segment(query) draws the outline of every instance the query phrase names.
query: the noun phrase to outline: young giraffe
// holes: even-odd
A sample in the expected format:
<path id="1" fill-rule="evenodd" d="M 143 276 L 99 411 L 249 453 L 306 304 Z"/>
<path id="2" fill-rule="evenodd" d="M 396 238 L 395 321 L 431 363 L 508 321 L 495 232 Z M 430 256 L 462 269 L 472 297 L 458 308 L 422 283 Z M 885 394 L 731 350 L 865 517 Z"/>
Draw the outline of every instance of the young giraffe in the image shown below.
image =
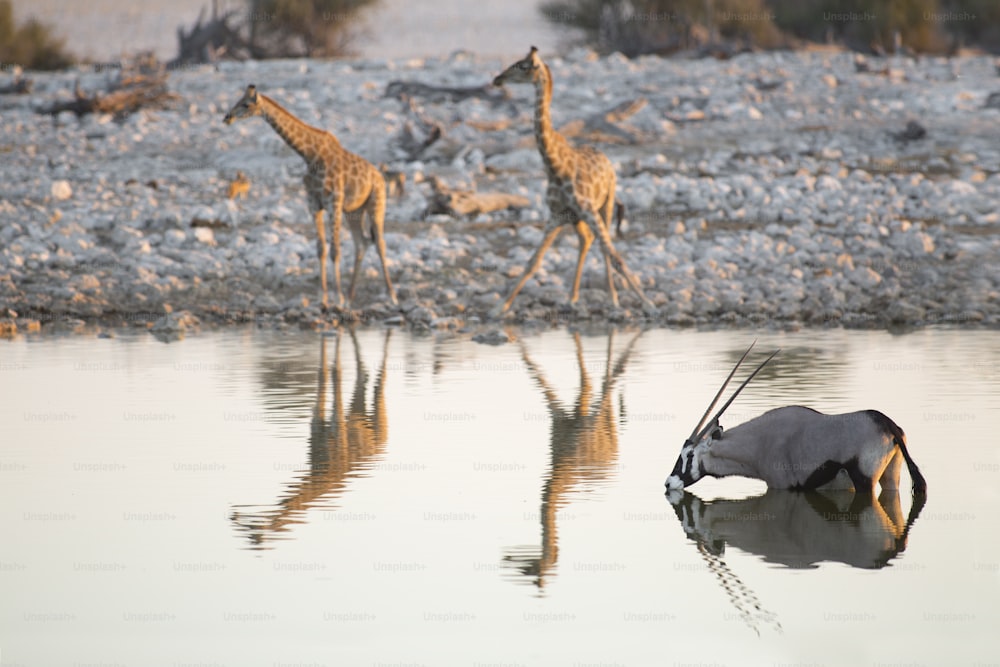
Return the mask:
<path id="1" fill-rule="evenodd" d="M 257 92 L 256 87 L 250 84 L 240 99 L 224 117 L 225 124 L 255 116 L 262 116 L 285 142 L 306 161 L 307 171 L 304 180 L 309 205 L 317 230 L 317 253 L 319 258 L 323 308 L 328 308 L 327 273 L 328 248 L 324 220 L 324 209 L 329 211 L 333 220 L 331 237 L 333 272 L 338 308 L 344 305 L 340 275 L 340 238 L 342 214 L 346 215 L 355 246 L 355 261 L 347 301 L 353 302 L 356 284 L 365 252 L 369 244 L 374 243 L 380 259 L 383 275 L 391 302 L 396 305 L 397 299 L 387 270 L 384 234 L 384 217 L 386 201 L 386 183 L 379 170 L 363 158 L 344 149 L 333 134 L 305 124 L 270 98 Z M 368 226 L 363 225 L 366 213 Z"/>
<path id="2" fill-rule="evenodd" d="M 610 296 L 616 307 L 618 303 L 613 270 L 618 271 L 642 301 L 647 310 L 655 309 L 613 245 L 609 233 L 610 222 L 615 205 L 616 174 L 610 160 L 598 150 L 588 146 L 573 148 L 566 139 L 552 127 L 550 113 L 552 78 L 549 68 L 540 58 L 536 47 L 532 46 L 528 56 L 513 64 L 494 79 L 493 84 L 499 86 L 509 83 L 532 83 L 536 90 L 534 132 L 548 179 L 546 198 L 551 214 L 541 243 L 518 282 L 504 303 L 496 309 L 496 315 L 505 312 L 526 282 L 538 269 L 545 253 L 566 225 L 573 226 L 579 238 L 579 254 L 569 303 L 576 303 L 586 255 L 596 235 L 604 256 Z"/>

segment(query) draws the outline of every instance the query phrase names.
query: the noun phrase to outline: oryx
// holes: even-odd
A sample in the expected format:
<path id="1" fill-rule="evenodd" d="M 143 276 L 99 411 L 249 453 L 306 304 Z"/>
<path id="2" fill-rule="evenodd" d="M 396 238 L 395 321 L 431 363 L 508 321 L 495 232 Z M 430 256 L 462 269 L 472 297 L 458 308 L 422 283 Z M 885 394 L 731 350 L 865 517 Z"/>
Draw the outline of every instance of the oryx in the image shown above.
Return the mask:
<path id="1" fill-rule="evenodd" d="M 858 493 L 874 494 L 876 482 L 881 484 L 883 490 L 898 488 L 900 470 L 905 460 L 911 478 L 913 494 L 926 494 L 926 482 L 907 450 L 903 430 L 882 412 L 870 410 L 834 415 L 826 415 L 807 407 L 789 406 L 774 409 L 726 431 L 719 425 L 719 418 L 751 380 L 779 351 L 774 352 L 757 367 L 713 417 L 706 421 L 731 380 L 753 347 L 752 343 L 735 366 L 683 446 L 673 469 L 665 484 L 669 493 L 676 492 L 706 476 L 719 477 L 738 475 L 764 480 L 770 488 L 800 490 L 827 488 L 852 488 Z"/>

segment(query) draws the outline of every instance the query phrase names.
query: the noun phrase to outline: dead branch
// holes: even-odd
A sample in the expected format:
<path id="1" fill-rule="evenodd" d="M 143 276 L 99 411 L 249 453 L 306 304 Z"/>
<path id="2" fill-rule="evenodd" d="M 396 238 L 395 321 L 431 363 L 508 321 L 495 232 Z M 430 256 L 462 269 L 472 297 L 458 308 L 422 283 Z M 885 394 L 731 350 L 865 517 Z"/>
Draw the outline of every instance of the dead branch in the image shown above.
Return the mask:
<path id="1" fill-rule="evenodd" d="M 507 130 L 513 123 L 512 119 L 507 118 L 495 120 L 464 120 L 465 124 L 470 127 L 479 131 L 487 132 L 491 132 Z"/>
<path id="2" fill-rule="evenodd" d="M 530 205 L 529 199 L 523 196 L 504 193 L 478 193 L 472 190 L 452 190 L 437 177 L 431 177 L 429 180 L 433 193 L 427 208 L 425 215 L 441 213 L 456 216 L 470 216 L 513 208 L 524 208 Z"/>
<path id="3" fill-rule="evenodd" d="M 606 143 L 638 143 L 643 139 L 637 131 L 619 126 L 618 124 L 634 115 L 645 107 L 647 103 L 646 98 L 638 98 L 620 104 L 606 111 L 591 116 L 585 119 L 578 119 L 565 124 L 559 130 L 565 137 L 579 137 L 594 141 L 600 141 Z"/>
<path id="4" fill-rule="evenodd" d="M 110 113 L 120 119 L 145 107 L 161 107 L 168 101 L 177 97 L 168 92 L 164 83 L 159 81 L 145 81 L 139 83 L 135 83 L 127 88 L 111 92 L 105 95 L 95 92 L 88 96 L 78 86 L 74 92 L 74 99 L 68 101 L 56 102 L 41 112 L 51 115 L 57 115 L 64 111 L 70 111 L 79 117 L 89 113 Z"/>
<path id="5" fill-rule="evenodd" d="M 403 111 L 412 117 L 405 122 L 397 142 L 409 161 L 413 161 L 417 159 L 432 145 L 444 136 L 444 129 L 441 124 L 426 116 L 416 105 L 412 98 L 404 98 L 405 107 Z"/>
<path id="6" fill-rule="evenodd" d="M 387 85 L 384 96 L 402 100 L 417 97 L 428 100 L 433 103 L 453 103 L 462 101 L 469 98 L 479 98 L 496 105 L 509 99 L 509 93 L 504 89 L 488 85 L 469 87 L 454 87 L 430 85 L 418 82 L 411 82 L 395 80 Z"/>
<path id="7" fill-rule="evenodd" d="M 178 97 L 167 90 L 168 71 L 150 54 L 141 54 L 121 68 L 108 82 L 106 90 L 102 92 L 94 92 L 88 95 L 81 89 L 77 80 L 72 100 L 55 102 L 47 108 L 40 109 L 39 112 L 55 116 L 64 111 L 70 111 L 79 117 L 89 113 L 109 113 L 120 119 L 145 107 L 161 108 Z"/>

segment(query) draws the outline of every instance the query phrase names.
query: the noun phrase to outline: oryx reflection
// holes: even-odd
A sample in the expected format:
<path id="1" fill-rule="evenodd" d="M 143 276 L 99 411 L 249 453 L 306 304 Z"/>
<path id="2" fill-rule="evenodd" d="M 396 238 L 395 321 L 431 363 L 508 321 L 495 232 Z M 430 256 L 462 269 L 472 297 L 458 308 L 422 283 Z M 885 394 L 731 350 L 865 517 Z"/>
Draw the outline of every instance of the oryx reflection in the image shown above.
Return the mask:
<path id="1" fill-rule="evenodd" d="M 727 545 L 761 557 L 764 561 L 796 569 L 817 568 L 821 562 L 838 562 L 857 568 L 874 569 L 885 567 L 905 549 L 910 529 L 922 510 L 927 496 L 915 494 L 908 516 L 903 517 L 898 490 L 888 490 L 877 496 L 849 491 L 806 492 L 771 489 L 762 495 L 739 500 L 704 501 L 690 492 L 672 493 L 667 495 L 687 536 L 693 540 L 711 572 L 717 577 L 742 620 L 756 632 L 762 623 L 773 624 L 780 628 L 774 615 L 766 611 L 755 595 L 726 564 L 723 558 Z"/>
<path id="2" fill-rule="evenodd" d="M 331 364 L 327 355 L 328 337 L 321 337 L 316 396 L 309 437 L 309 467 L 288 486 L 288 492 L 273 505 L 265 509 L 250 511 L 238 507 L 231 517 L 235 524 L 258 549 L 269 541 L 278 539 L 293 525 L 304 522 L 307 510 L 317 506 L 330 507 L 331 501 L 343 494 L 351 478 L 360 475 L 383 453 L 388 436 L 388 425 L 385 401 L 386 364 L 391 330 L 386 331 L 383 346 L 381 364 L 375 379 L 371 407 L 367 405 L 366 397 L 369 377 L 354 330 L 338 333 L 333 342 L 333 359 Z M 345 413 L 342 383 L 341 344 L 344 337 L 349 336 L 354 350 L 355 382 Z"/>
<path id="3" fill-rule="evenodd" d="M 618 454 L 618 437 L 613 398 L 614 385 L 624 371 L 640 333 L 635 334 L 617 360 L 613 359 L 614 332 L 608 336 L 604 376 L 596 397 L 593 384 L 587 371 L 579 332 L 573 334 L 579 373 L 579 388 L 575 402 L 569 407 L 563 405 L 542 370 L 532 359 L 523 343 L 521 349 L 523 361 L 543 393 L 550 418 L 550 468 L 543 488 L 539 516 L 541 524 L 541 546 L 526 546 L 507 549 L 503 564 L 516 570 L 519 578 L 524 577 L 540 589 L 544 588 L 547 578 L 554 570 L 558 556 L 557 520 L 560 509 L 569 502 L 568 495 L 578 485 L 599 481 L 606 477 Z"/>

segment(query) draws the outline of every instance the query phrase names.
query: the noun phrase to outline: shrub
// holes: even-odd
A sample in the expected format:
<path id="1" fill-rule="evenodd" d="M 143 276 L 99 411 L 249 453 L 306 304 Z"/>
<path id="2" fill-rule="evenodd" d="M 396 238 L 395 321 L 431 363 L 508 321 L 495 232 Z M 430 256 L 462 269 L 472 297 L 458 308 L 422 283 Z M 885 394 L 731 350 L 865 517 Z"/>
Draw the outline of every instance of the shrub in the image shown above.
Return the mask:
<path id="1" fill-rule="evenodd" d="M 357 20 L 364 9 L 374 4 L 378 0 L 247 0 L 249 10 L 248 19 L 249 41 L 254 54 L 264 54 L 268 57 L 332 57 L 350 54 L 349 46 L 356 35 Z"/>
<path id="2" fill-rule="evenodd" d="M 776 28 L 767 0 L 651 0 L 549 0 L 541 5 L 542 14 L 550 21 L 564 26 L 582 29 L 585 42 L 605 53 L 619 51 L 630 57 L 647 53 L 668 53 L 680 50 L 704 47 L 723 42 L 772 48 L 788 45 L 788 39 Z"/>
<path id="3" fill-rule="evenodd" d="M 937 11 L 938 0 L 822 0 L 812 5 L 805 5 L 797 0 L 769 0 L 776 17 L 776 26 L 800 38 L 815 42 L 829 42 L 842 44 L 852 49 L 866 51 L 873 48 L 893 51 L 897 34 L 903 47 L 922 52 L 944 52 L 949 42 L 940 25 L 927 20 L 926 16 Z"/>
<path id="4" fill-rule="evenodd" d="M 838 43 L 857 50 L 893 50 L 898 37 L 899 45 L 916 52 L 945 53 L 959 46 L 976 47 L 996 53 L 1000 51 L 1000 2 L 996 0 L 816 0 L 810 3 L 799 0 L 548 0 L 540 6 L 543 14 L 550 22 L 583 30 L 585 42 L 603 52 L 619 51 L 629 56 L 704 47 L 722 43 L 735 47 L 780 48 L 801 40 Z"/>
<path id="5" fill-rule="evenodd" d="M 73 64 L 74 58 L 64 50 L 64 40 L 54 37 L 50 28 L 32 19 L 19 26 L 15 25 L 11 0 L 0 0 L 0 64 L 9 65 L 19 65 L 25 69 L 48 70 L 61 69 Z"/>

